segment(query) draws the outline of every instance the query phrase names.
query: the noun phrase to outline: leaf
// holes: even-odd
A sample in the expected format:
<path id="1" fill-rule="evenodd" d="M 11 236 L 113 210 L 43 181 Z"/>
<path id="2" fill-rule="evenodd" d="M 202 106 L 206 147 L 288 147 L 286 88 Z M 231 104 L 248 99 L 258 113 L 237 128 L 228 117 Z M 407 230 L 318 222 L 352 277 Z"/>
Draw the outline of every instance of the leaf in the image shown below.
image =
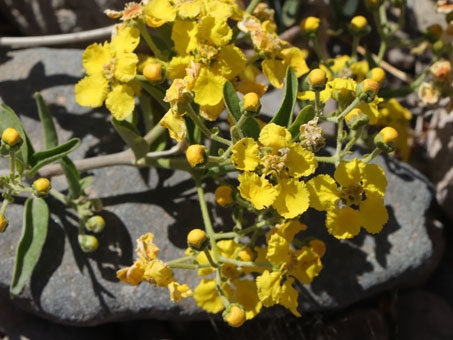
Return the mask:
<path id="1" fill-rule="evenodd" d="M 297 97 L 298 86 L 298 82 L 295 73 L 291 67 L 288 67 L 287 69 L 285 85 L 285 93 L 282 102 L 278 111 L 271 121 L 271 122 L 288 128 L 291 125 L 293 113 Z"/>
<path id="2" fill-rule="evenodd" d="M 46 239 L 49 219 L 49 209 L 45 201 L 41 198 L 33 198 L 31 197 L 26 200 L 24 210 L 24 218 L 22 234 L 16 250 L 16 257 L 13 275 L 10 287 L 10 294 L 15 297 L 21 293 L 25 285 L 31 277 Z"/>
<path id="3" fill-rule="evenodd" d="M 226 81 L 223 90 L 225 106 L 232 117 L 234 122 L 237 123 L 241 117 L 242 111 L 239 98 L 237 94 L 236 90 L 230 81 Z M 249 116 L 242 126 L 241 130 L 246 137 L 251 137 L 257 139 L 259 135 L 260 131 L 259 125 L 255 119 Z"/>
<path id="4" fill-rule="evenodd" d="M 81 179 L 80 180 L 80 185 L 82 190 L 84 190 L 92 185 L 94 178 L 94 176 L 88 176 Z"/>
<path id="5" fill-rule="evenodd" d="M 42 123 L 43 127 L 44 134 L 45 144 L 46 149 L 55 148 L 58 144 L 58 138 L 55 126 L 53 121 L 52 116 L 44 100 L 39 92 L 36 92 L 34 95 L 35 100 L 38 107 L 38 111 L 41 123 Z"/>
<path id="6" fill-rule="evenodd" d="M 311 120 L 315 117 L 315 111 L 312 105 L 307 105 L 301 110 L 295 120 L 288 129 L 292 136 L 294 138 L 298 136 L 300 132 L 299 130 L 301 125 L 306 123 Z"/>
<path id="7" fill-rule="evenodd" d="M 162 100 L 165 98 L 165 93 L 160 87 L 153 85 L 152 85 L 147 82 L 144 81 L 140 82 L 145 91 L 150 94 L 152 98 L 153 98 L 163 107 L 165 111 L 169 111 L 170 105 Z"/>
<path id="8" fill-rule="evenodd" d="M 8 105 L 2 104 L 1 106 L 2 110 L 0 110 L 0 129 L 2 133 L 6 128 L 11 127 L 16 129 L 19 133 L 24 142 L 23 144 L 17 153 L 17 157 L 23 164 L 25 169 L 30 163 L 30 156 L 34 153 L 34 149 L 26 133 L 20 120 L 16 114 Z"/>
<path id="9" fill-rule="evenodd" d="M 282 11 L 282 15 L 283 14 L 282 18 L 283 24 L 287 27 L 291 26 L 295 24 L 297 19 L 297 14 L 301 4 L 301 0 L 288 0 L 284 3 Z"/>
<path id="10" fill-rule="evenodd" d="M 223 88 L 223 92 L 225 105 L 228 112 L 232 117 L 235 123 L 240 119 L 241 115 L 241 113 L 240 100 L 237 94 L 236 90 L 233 85 L 230 81 L 226 81 Z"/>
<path id="11" fill-rule="evenodd" d="M 121 121 L 116 119 L 112 117 L 112 122 L 115 129 L 124 141 L 132 150 L 137 160 L 143 158 L 149 151 L 149 145 L 145 140 L 139 133 L 136 127 L 132 124 L 126 121 Z"/>
<path id="12" fill-rule="evenodd" d="M 59 161 L 68 184 L 68 187 L 71 198 L 76 199 L 80 197 L 82 193 L 82 188 L 80 182 L 80 175 L 78 170 L 72 160 L 65 156 Z"/>
<path id="13" fill-rule="evenodd" d="M 39 152 L 34 153 L 31 158 L 31 162 L 32 168 L 27 171 L 27 175 L 33 175 L 41 168 L 60 159 L 65 156 L 77 149 L 80 144 L 80 140 L 77 138 L 73 138 L 65 143 L 53 148 L 49 149 Z"/>

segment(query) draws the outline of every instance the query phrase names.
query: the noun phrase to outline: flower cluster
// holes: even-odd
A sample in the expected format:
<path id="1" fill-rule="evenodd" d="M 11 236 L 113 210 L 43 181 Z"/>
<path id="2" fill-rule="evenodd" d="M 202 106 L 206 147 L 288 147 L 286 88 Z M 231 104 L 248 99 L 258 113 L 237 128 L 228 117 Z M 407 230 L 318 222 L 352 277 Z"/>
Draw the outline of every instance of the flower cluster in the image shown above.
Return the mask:
<path id="1" fill-rule="evenodd" d="M 105 11 L 109 17 L 122 19 L 109 43 L 91 45 L 84 51 L 83 64 L 87 74 L 76 86 L 76 101 L 83 106 L 96 107 L 105 104 L 114 117 L 112 123 L 133 151 L 139 166 L 155 166 L 188 171 L 195 181 L 204 227 L 193 229 L 188 235 L 188 247 L 184 257 L 166 262 L 157 257 L 158 249 L 149 233 L 138 240 L 137 259 L 131 266 L 118 271 L 119 280 L 135 285 L 143 281 L 169 289 L 172 302 L 193 295 L 197 305 L 211 313 L 223 312 L 223 319 L 235 328 L 256 316 L 262 308 L 280 304 L 300 317 L 298 284 L 307 285 L 319 275 L 323 267 L 322 259 L 326 251 L 325 243 L 308 235 L 310 229 L 301 222 L 310 208 L 325 212 L 326 237 L 341 239 L 356 237 L 362 229 L 371 234 L 380 233 L 389 218 L 384 199 L 387 182 L 384 171 L 379 165 L 370 163 L 380 152 L 391 153 L 406 160 L 410 157 L 411 113 L 395 99 L 398 93 L 418 90 L 422 102 L 434 104 L 439 98 L 451 95 L 452 81 L 451 60 L 447 43 L 436 43 L 445 33 L 433 28 L 422 37 L 424 46 L 436 51 L 437 57 L 428 70 L 406 88 L 396 90 L 388 89 L 387 70 L 396 73 L 383 62 L 387 47 L 396 43 L 395 32 L 404 25 L 390 26 L 383 15 L 383 1 L 365 1 L 367 10 L 372 11 L 382 43 L 375 57 L 368 50 L 365 58 L 360 57 L 360 39 L 372 30 L 365 16 L 355 16 L 343 29 L 352 43 L 351 54 L 328 57 L 321 45 L 326 23 L 318 17 L 305 17 L 300 24 L 301 37 L 306 40 L 316 58 L 307 64 L 309 51 L 292 45 L 280 37 L 274 11 L 267 4 L 253 1 L 247 9 L 233 0 L 148 0 L 128 3 L 122 11 Z M 215 232 L 204 195 L 203 180 L 211 177 L 217 184 L 215 199 L 219 206 L 231 210 L 234 224 L 229 232 Z M 279 89 L 284 87 L 284 96 L 279 110 L 270 117 L 260 116 L 262 98 L 270 86 Z M 179 284 L 172 273 L 175 268 L 197 270 L 201 280 L 192 292 L 187 284 Z M 351 155 L 353 146 L 359 144 L 371 150 L 364 156 Z M 333 137 L 324 133 L 325 123 L 332 123 L 337 131 Z M 406 1 L 394 1 L 394 5 L 404 18 Z M 166 151 L 166 133 L 179 144 Z M 140 42 L 144 42 L 151 53 L 134 53 Z M 336 168 L 329 174 L 323 173 L 320 163 L 328 163 Z M 141 118 L 147 133 L 142 137 L 137 123 Z M 135 96 L 140 100 L 141 115 L 135 108 Z M 450 11 L 439 1 L 438 9 Z M 186 151 L 186 157 L 177 157 L 181 151 Z M 295 114 L 296 104 L 301 111 Z"/>

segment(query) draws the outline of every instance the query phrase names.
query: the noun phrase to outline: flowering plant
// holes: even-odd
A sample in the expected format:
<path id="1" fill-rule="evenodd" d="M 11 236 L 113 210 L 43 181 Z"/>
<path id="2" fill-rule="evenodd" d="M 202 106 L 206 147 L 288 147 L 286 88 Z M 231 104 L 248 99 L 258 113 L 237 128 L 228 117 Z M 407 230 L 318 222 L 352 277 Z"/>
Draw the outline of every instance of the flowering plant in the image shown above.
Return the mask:
<path id="1" fill-rule="evenodd" d="M 384 1 L 366 0 L 365 4 L 374 18 L 381 43 L 377 56 L 367 51 L 363 60 L 359 58 L 361 38 L 370 33 L 371 27 L 364 16 L 355 16 L 344 30 L 351 39 L 351 54 L 328 59 L 322 49 L 323 22 L 317 17 L 307 17 L 299 24 L 302 37 L 308 41 L 316 57 L 310 59 L 308 50 L 298 48 L 278 35 L 273 11 L 267 4 L 252 0 L 246 9 L 234 0 L 150 0 L 128 3 L 122 11 L 107 10 L 105 14 L 122 22 L 115 27 L 110 41 L 92 44 L 84 50 L 82 62 L 87 75 L 75 85 L 75 98 L 79 105 L 96 108 L 105 105 L 110 112 L 113 126 L 130 149 L 133 164 L 139 167 L 159 167 L 191 173 L 197 190 L 204 227 L 192 230 L 187 236 L 188 247 L 184 257 L 165 262 L 158 257 L 159 249 L 151 232 L 137 239 L 137 260 L 116 273 L 120 280 L 135 286 L 143 282 L 168 289 L 173 303 L 193 296 L 198 306 L 211 313 L 223 312 L 224 320 L 235 328 L 256 316 L 262 308 L 280 304 L 299 317 L 297 283 L 310 284 L 322 270 L 322 258 L 327 250 L 324 242 L 308 235 L 309 229 L 321 226 L 305 226 L 299 219 L 309 208 L 325 212 L 325 226 L 333 238 L 346 239 L 356 237 L 362 229 L 371 234 L 380 233 L 388 219 L 384 198 L 387 182 L 385 173 L 380 166 L 370 163 L 380 153 L 392 153 L 404 160 L 410 158 L 409 132 L 411 113 L 394 98 L 417 90 L 423 103 L 434 104 L 441 97 L 451 96 L 451 42 L 444 42 L 442 29 L 431 27 L 416 43 L 418 49 L 432 49 L 433 63 L 410 84 L 397 89 L 382 88 L 386 80 L 384 56 L 388 45 L 401 43 L 394 35 L 403 27 L 406 1 L 391 1 L 402 12 L 397 25 L 387 23 Z M 49 193 L 79 213 L 79 244 L 85 252 L 97 250 L 98 242 L 92 234 L 103 230 L 104 220 L 95 214 L 98 208 L 97 200 L 88 200 L 84 192 L 90 180 L 82 179 L 76 165 L 66 157 L 80 143 L 76 139 L 59 146 L 50 115 L 38 93 L 37 100 L 41 119 L 45 127 L 46 151 L 35 153 L 15 113 L 5 106 L 1 153 L 11 159 L 9 176 L 0 177 L 0 188 L 5 189 L 0 215 L 0 230 L 4 231 L 7 224 L 5 210 L 13 195 L 20 192 L 34 193 L 26 205 L 25 231 L 32 224 L 46 231 L 48 208 L 42 197 Z M 204 181 L 212 178 L 217 184 L 215 199 L 219 206 L 231 209 L 234 223 L 230 232 L 215 232 L 205 198 Z M 20 179 L 34 176 L 39 169 L 58 159 L 67 178 L 70 191 L 69 198 L 52 188 L 46 177 L 38 179 L 29 188 Z M 269 118 L 261 114 L 261 99 L 270 86 L 285 91 L 280 108 Z M 197 270 L 202 279 L 195 288 L 177 281 L 173 270 L 178 268 Z M 13 279 L 12 292 L 19 295 L 34 266 L 32 262 L 25 270 L 19 266 Z M 360 158 L 351 158 L 351 150 L 358 143 L 372 150 Z M 26 246 L 25 240 L 18 248 L 32 249 L 35 259 L 45 237 Z M 319 172 L 318 163 L 335 165 L 333 176 Z M 323 125 L 333 123 L 337 134 L 332 137 L 324 135 Z M 332 155 L 320 155 L 327 143 L 336 143 Z M 325 110 L 327 101 L 335 103 L 335 109 Z M 221 128 L 223 117 L 229 122 L 229 129 Z M 142 135 L 137 127 L 140 120 L 146 131 Z M 17 258 L 31 258 L 22 249 Z M 174 144 L 168 149 L 167 131 Z M 451 26 L 452 17 L 449 11 L 446 17 Z"/>

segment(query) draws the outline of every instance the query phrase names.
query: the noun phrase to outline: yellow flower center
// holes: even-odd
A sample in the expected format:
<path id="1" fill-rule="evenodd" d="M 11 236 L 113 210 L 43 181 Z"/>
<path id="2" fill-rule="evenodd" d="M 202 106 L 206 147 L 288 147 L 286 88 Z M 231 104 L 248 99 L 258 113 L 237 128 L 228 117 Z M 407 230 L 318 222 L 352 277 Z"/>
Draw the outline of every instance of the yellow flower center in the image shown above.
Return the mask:
<path id="1" fill-rule="evenodd" d="M 108 64 L 104 64 L 103 67 L 103 73 L 104 77 L 108 80 L 110 80 L 114 78 L 115 66 L 117 61 L 116 58 L 111 58 Z"/>
<path id="2" fill-rule="evenodd" d="M 286 168 L 286 162 L 289 150 L 288 148 L 281 148 L 283 149 L 279 149 L 277 154 L 271 154 L 267 155 L 262 158 L 262 164 L 264 167 L 264 174 L 273 174 L 277 176 Z"/>
<path id="3" fill-rule="evenodd" d="M 364 191 L 362 186 L 359 182 L 359 184 L 352 185 L 347 187 L 341 187 L 340 192 L 341 190 L 341 197 L 344 203 L 349 206 L 350 205 L 355 204 L 353 205 L 358 205 L 362 200 Z"/>

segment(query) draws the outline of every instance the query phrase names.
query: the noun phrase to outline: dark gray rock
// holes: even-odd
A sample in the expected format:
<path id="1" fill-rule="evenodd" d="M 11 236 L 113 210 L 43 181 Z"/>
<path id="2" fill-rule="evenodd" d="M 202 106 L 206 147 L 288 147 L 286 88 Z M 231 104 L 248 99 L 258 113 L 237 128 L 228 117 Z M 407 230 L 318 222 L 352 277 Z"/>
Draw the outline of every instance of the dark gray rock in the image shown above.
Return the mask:
<path id="1" fill-rule="evenodd" d="M 5 13 L 4 17 L 18 30 L 26 35 L 43 35 L 76 32 L 103 27 L 114 24 L 113 20 L 109 18 L 103 13 L 105 9 L 109 9 L 122 10 L 127 1 L 121 0 L 100 0 L 88 1 L 66 0 L 48 0 L 18 1 L 0 0 L 0 10 Z"/>
<path id="2" fill-rule="evenodd" d="M 166 289 L 151 287 L 145 284 L 135 287 L 119 283 L 115 277 L 116 270 L 132 263 L 134 257 L 135 239 L 145 232 L 154 232 L 163 259 L 167 260 L 183 255 L 185 247 L 185 238 L 189 230 L 202 225 L 198 204 L 191 179 L 184 173 L 155 170 L 145 171 L 127 167 L 91 171 L 96 177 L 89 196 L 102 198 L 105 206 L 103 213 L 108 225 L 100 237 L 100 250 L 90 255 L 82 254 L 76 242 L 77 231 L 74 214 L 50 199 L 53 213 L 49 231 L 49 236 L 33 277 L 21 296 L 13 301 L 16 305 L 59 323 L 82 325 L 94 325 L 116 320 L 148 318 L 181 320 L 207 318 L 190 298 L 180 304 L 171 304 Z M 428 233 L 426 215 L 432 199 L 429 181 L 410 167 L 388 158 L 378 158 L 377 162 L 383 166 L 388 176 L 389 185 L 386 199 L 390 220 L 381 234 L 374 236 L 362 234 L 353 240 L 341 242 L 328 235 L 324 226 L 324 215 L 312 211 L 303 218 L 311 232 L 326 241 L 328 250 L 324 260 L 325 267 L 321 274 L 303 294 L 303 311 L 329 310 L 343 308 L 383 290 L 403 285 L 424 275 L 434 267 L 433 245 Z M 33 91 L 40 90 L 50 104 L 59 128 L 61 140 L 75 136 L 82 138 L 82 146 L 73 154 L 74 159 L 123 150 L 123 145 L 108 123 L 108 114 L 104 111 L 81 108 L 74 102 L 73 85 L 82 75 L 81 50 L 31 49 L 6 53 L 0 66 L 0 92 L 2 100 L 14 108 L 21 116 L 25 126 L 38 149 L 42 146 L 42 135 L 32 97 Z M 14 262 L 15 245 L 20 237 L 23 199 L 19 199 L 7 212 L 12 223 L 7 232 L 0 237 L 0 295 L 7 296 Z M 199 280 L 192 271 L 177 271 L 176 277 L 194 288 Z M 216 214 L 217 226 L 228 229 L 231 223 L 228 210 Z M 54 187 L 64 188 L 64 178 L 52 178 Z"/>

